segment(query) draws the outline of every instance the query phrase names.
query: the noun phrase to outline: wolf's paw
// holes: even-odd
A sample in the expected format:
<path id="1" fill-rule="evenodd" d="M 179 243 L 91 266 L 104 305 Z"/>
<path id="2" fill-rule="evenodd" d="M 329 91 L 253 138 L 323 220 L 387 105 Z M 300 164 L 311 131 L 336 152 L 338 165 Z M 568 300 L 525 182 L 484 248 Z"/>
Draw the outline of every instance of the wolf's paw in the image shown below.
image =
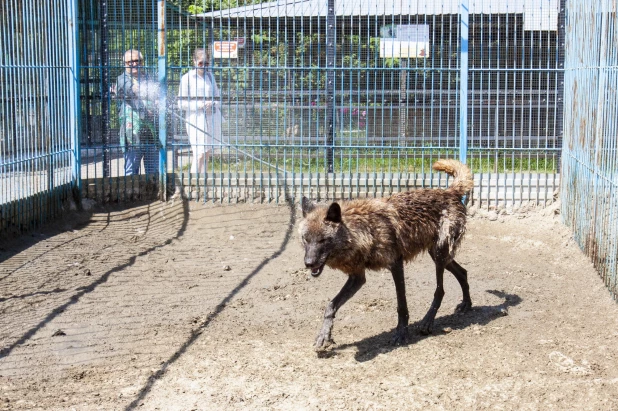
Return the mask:
<path id="1" fill-rule="evenodd" d="M 330 336 L 326 335 L 319 334 L 317 338 L 314 346 L 314 350 L 317 352 L 325 351 L 327 349 L 332 345 L 336 344 L 335 343 L 334 341 Z"/>
<path id="2" fill-rule="evenodd" d="M 407 328 L 402 328 L 404 329 L 400 329 L 396 330 L 391 340 L 391 345 L 398 346 L 405 345 L 407 341 L 408 334 L 407 333 Z"/>
<path id="3" fill-rule="evenodd" d="M 420 334 L 423 335 L 428 335 L 432 333 L 433 323 L 433 321 L 429 321 L 426 320 L 422 321 L 418 328 Z"/>
<path id="4" fill-rule="evenodd" d="M 461 303 L 457 305 L 455 309 L 455 313 L 466 313 L 472 310 L 472 302 L 470 301 L 462 301 Z"/>

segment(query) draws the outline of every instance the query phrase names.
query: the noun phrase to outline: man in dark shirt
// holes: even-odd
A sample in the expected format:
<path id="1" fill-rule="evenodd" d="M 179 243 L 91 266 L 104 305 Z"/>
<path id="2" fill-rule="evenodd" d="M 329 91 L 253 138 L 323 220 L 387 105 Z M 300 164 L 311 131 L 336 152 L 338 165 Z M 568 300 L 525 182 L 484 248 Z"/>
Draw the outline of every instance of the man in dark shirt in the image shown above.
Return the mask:
<path id="1" fill-rule="evenodd" d="M 124 55 L 125 71 L 117 78 L 116 87 L 117 98 L 119 99 L 120 137 L 120 144 L 124 152 L 125 166 L 125 175 L 139 174 L 142 158 L 144 162 L 145 174 L 153 174 L 158 172 L 158 164 L 159 156 L 158 152 L 159 142 L 156 137 L 157 123 L 156 103 L 157 99 L 157 83 L 149 79 L 142 66 L 144 61 L 143 56 L 138 50 L 127 50 Z"/>

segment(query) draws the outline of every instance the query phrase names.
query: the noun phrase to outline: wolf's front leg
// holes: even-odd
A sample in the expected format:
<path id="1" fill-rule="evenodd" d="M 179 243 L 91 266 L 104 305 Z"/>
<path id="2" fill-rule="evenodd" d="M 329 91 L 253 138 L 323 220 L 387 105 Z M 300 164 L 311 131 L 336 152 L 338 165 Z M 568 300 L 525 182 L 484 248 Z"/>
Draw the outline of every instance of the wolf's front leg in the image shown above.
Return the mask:
<path id="1" fill-rule="evenodd" d="M 395 334 L 392 339 L 392 343 L 395 345 L 400 345 L 405 344 L 407 337 L 407 329 L 409 318 L 406 296 L 404 272 L 403 267 L 403 259 L 399 258 L 390 268 L 393 278 L 395 284 L 398 308 L 397 307 L 398 315 L 398 322 Z"/>
<path id="2" fill-rule="evenodd" d="M 323 350 L 333 343 L 331 335 L 334 317 L 339 308 L 353 296 L 362 286 L 366 282 L 364 271 L 360 274 L 356 275 L 350 275 L 348 279 L 340 291 L 331 302 L 330 301 L 325 310 L 324 319 L 321 329 L 316 339 L 315 348 L 317 350 Z"/>

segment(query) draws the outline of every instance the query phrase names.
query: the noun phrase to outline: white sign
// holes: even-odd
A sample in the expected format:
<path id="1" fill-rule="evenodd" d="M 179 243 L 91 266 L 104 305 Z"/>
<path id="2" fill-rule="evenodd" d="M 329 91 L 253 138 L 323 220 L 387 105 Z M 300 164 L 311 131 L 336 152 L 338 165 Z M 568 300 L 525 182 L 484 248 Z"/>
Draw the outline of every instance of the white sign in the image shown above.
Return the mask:
<path id="1" fill-rule="evenodd" d="M 390 25 L 381 27 L 380 52 L 380 58 L 425 58 L 429 57 L 429 25 Z"/>
<path id="2" fill-rule="evenodd" d="M 235 41 L 215 41 L 213 44 L 213 58 L 217 58 L 222 59 L 227 58 L 231 59 L 234 58 L 238 58 L 238 43 Z"/>
<path id="3" fill-rule="evenodd" d="M 429 43 L 402 41 L 394 39 L 380 39 L 380 58 L 425 58 L 429 57 Z"/>

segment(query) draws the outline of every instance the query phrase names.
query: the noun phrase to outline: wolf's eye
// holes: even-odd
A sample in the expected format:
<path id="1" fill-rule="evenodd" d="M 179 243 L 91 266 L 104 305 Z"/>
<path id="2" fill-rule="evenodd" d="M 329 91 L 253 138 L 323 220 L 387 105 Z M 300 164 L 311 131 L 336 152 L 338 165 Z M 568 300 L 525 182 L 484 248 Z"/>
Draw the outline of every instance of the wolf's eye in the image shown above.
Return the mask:
<path id="1" fill-rule="evenodd" d="M 318 243 L 322 244 L 326 242 L 326 238 L 321 238 L 323 239 L 319 239 L 318 242 Z"/>

